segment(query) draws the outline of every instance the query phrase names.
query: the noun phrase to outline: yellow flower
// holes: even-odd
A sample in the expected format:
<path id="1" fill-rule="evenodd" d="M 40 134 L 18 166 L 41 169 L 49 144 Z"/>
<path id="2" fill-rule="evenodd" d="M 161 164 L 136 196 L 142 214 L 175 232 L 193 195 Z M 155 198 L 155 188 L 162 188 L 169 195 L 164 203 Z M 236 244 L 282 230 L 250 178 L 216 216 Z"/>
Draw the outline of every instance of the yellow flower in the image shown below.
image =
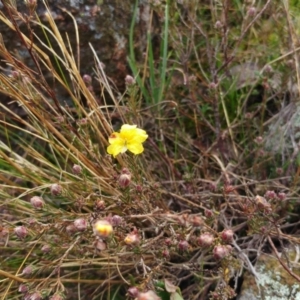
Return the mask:
<path id="1" fill-rule="evenodd" d="M 115 157 L 120 153 L 124 153 L 128 150 L 136 155 L 141 153 L 145 150 L 142 144 L 148 137 L 147 133 L 144 130 L 137 128 L 137 125 L 132 125 L 124 124 L 121 128 L 120 132 L 114 132 L 110 135 L 109 140 L 110 145 L 107 147 L 107 152 Z"/>
<path id="2" fill-rule="evenodd" d="M 108 221 L 104 220 L 99 220 L 94 223 L 93 228 L 94 234 L 103 238 L 105 238 L 109 236 L 113 232 L 113 228 L 111 224 Z"/>

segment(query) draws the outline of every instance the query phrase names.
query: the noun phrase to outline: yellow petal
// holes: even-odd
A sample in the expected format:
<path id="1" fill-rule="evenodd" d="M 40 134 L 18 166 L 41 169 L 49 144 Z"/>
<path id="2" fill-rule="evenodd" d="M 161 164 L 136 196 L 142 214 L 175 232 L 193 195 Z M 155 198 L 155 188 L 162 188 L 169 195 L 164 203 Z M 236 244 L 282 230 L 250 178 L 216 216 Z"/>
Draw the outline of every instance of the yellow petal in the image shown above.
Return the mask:
<path id="1" fill-rule="evenodd" d="M 142 153 L 144 150 L 144 148 L 142 144 L 140 143 L 128 143 L 127 146 L 128 150 L 136 155 Z"/>
<path id="2" fill-rule="evenodd" d="M 127 148 L 124 144 L 112 144 L 107 147 L 107 152 L 115 157 L 119 154 L 122 153 L 126 152 Z"/>
<path id="3" fill-rule="evenodd" d="M 123 131 L 135 129 L 137 126 L 138 125 L 133 125 L 125 124 L 123 125 L 122 125 L 121 129 L 121 133 Z"/>

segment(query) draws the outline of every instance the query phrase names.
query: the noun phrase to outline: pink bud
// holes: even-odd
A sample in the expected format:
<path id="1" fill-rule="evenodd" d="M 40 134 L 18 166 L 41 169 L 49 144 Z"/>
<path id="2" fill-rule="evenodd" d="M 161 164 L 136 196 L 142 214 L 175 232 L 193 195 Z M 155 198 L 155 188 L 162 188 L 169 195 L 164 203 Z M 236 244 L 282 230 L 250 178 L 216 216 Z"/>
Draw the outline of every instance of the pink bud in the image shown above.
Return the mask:
<path id="1" fill-rule="evenodd" d="M 268 190 L 265 194 L 265 196 L 266 198 L 271 200 L 277 198 L 277 196 L 275 192 L 276 191 L 272 191 Z"/>
<path id="2" fill-rule="evenodd" d="M 199 226 L 203 225 L 203 219 L 199 216 L 193 215 L 189 217 L 189 222 L 192 226 L 197 227 L 201 227 Z"/>
<path id="3" fill-rule="evenodd" d="M 87 226 L 87 222 L 86 220 L 82 218 L 79 218 L 75 220 L 74 223 L 75 228 L 79 231 L 83 231 L 86 230 Z"/>
<path id="4" fill-rule="evenodd" d="M 231 243 L 233 240 L 234 232 L 230 229 L 225 229 L 221 234 L 221 238 L 224 242 L 229 243 Z"/>
<path id="5" fill-rule="evenodd" d="M 140 293 L 137 298 L 137 300 L 161 300 L 161 298 L 156 295 L 154 291 L 150 290 L 151 291 L 148 291 L 144 293 Z"/>
<path id="6" fill-rule="evenodd" d="M 33 207 L 39 210 L 43 208 L 44 204 L 44 202 L 42 198 L 38 196 L 35 196 L 30 199 L 30 203 L 31 203 Z"/>
<path id="7" fill-rule="evenodd" d="M 204 213 L 207 218 L 212 218 L 214 214 L 212 210 L 208 209 L 205 209 Z"/>
<path id="8" fill-rule="evenodd" d="M 128 187 L 131 181 L 131 175 L 129 174 L 121 174 L 118 181 L 120 186 L 120 187 L 124 188 Z"/>
<path id="9" fill-rule="evenodd" d="M 209 247 L 213 244 L 214 240 L 214 236 L 212 234 L 208 233 L 204 233 L 202 234 L 201 234 L 197 240 L 198 244 L 202 247 Z"/>
<path id="10" fill-rule="evenodd" d="M 112 216 L 111 220 L 111 224 L 114 226 L 118 226 L 121 225 L 122 221 L 123 222 L 122 216 L 121 218 L 119 215 L 116 215 Z"/>
<path id="11" fill-rule="evenodd" d="M 33 272 L 33 266 L 31 265 L 26 266 L 23 270 L 22 273 L 22 274 L 27 275 L 31 275 Z"/>
<path id="12" fill-rule="evenodd" d="M 135 246 L 140 244 L 140 237 L 137 230 L 134 230 L 131 232 L 125 237 L 124 242 L 128 245 L 130 245 Z"/>
<path id="13" fill-rule="evenodd" d="M 72 168 L 74 174 L 78 175 L 79 174 L 82 172 L 82 167 L 80 165 L 74 164 Z"/>
<path id="14" fill-rule="evenodd" d="M 165 239 L 165 242 L 166 246 L 170 247 L 172 244 L 172 240 L 170 238 L 166 238 L 168 239 Z"/>
<path id="15" fill-rule="evenodd" d="M 43 248 L 42 246 L 41 251 L 45 253 L 49 253 L 51 250 L 51 246 L 48 244 L 44 245 L 43 244 Z"/>
<path id="16" fill-rule="evenodd" d="M 216 245 L 213 250 L 213 255 L 216 260 L 220 260 L 224 258 L 229 255 L 229 248 L 227 246 L 223 245 Z"/>
<path id="17" fill-rule="evenodd" d="M 30 294 L 25 296 L 24 300 L 41 300 L 42 298 L 41 294 L 37 292 L 36 292 L 32 294 Z"/>
<path id="18" fill-rule="evenodd" d="M 128 75 L 125 77 L 125 81 L 126 85 L 130 85 L 128 86 L 133 85 L 136 83 L 136 82 L 134 78 L 132 76 Z"/>
<path id="19" fill-rule="evenodd" d="M 50 188 L 51 193 L 52 195 L 57 196 L 57 195 L 61 194 L 62 190 L 62 186 L 58 184 L 52 184 Z"/>
<path id="20" fill-rule="evenodd" d="M 62 300 L 66 298 L 64 297 L 63 296 L 59 294 L 56 294 L 52 296 L 49 300 Z"/>
<path id="21" fill-rule="evenodd" d="M 23 293 L 27 293 L 28 291 L 28 286 L 24 284 L 20 284 L 19 289 L 18 287 L 18 292 Z"/>
<path id="22" fill-rule="evenodd" d="M 279 193 L 278 194 L 278 198 L 282 201 L 286 199 L 286 193 L 282 192 L 281 192 Z"/>
<path id="23" fill-rule="evenodd" d="M 170 257 L 170 253 L 168 249 L 164 249 L 162 252 L 162 256 L 165 258 L 169 258 Z"/>
<path id="24" fill-rule="evenodd" d="M 86 74 L 84 74 L 82 78 L 85 83 L 87 84 L 91 84 L 92 82 L 92 77 L 90 75 Z"/>
<path id="25" fill-rule="evenodd" d="M 178 249 L 181 251 L 185 251 L 189 249 L 189 243 L 185 240 L 183 240 L 179 242 L 178 245 Z"/>
<path id="26" fill-rule="evenodd" d="M 18 238 L 23 239 L 26 237 L 28 232 L 27 231 L 26 227 L 22 226 L 17 226 L 14 230 L 14 231 Z"/>
<path id="27" fill-rule="evenodd" d="M 128 287 L 127 294 L 130 298 L 135 298 L 133 299 L 137 298 L 140 292 L 139 291 L 136 287 L 130 287 L 129 289 Z"/>

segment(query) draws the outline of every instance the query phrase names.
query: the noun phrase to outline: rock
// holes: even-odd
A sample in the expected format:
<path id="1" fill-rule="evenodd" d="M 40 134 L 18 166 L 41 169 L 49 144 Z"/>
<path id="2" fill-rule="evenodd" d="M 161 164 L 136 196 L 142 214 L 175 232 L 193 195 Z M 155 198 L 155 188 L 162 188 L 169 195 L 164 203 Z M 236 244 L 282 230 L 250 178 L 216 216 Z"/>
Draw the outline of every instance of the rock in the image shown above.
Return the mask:
<path id="1" fill-rule="evenodd" d="M 285 270 L 274 255 L 268 254 L 261 254 L 259 257 L 255 267 L 258 274 L 258 280 L 256 281 L 253 275 L 245 274 L 241 292 L 237 298 L 237 300 L 283 300 L 300 299 L 300 283 Z M 299 249 L 296 251 L 291 248 L 287 252 L 290 260 L 290 264 L 292 267 L 292 271 L 299 276 L 300 270 L 298 263 L 299 257 L 297 254 Z M 282 255 L 281 259 L 286 263 L 286 261 Z M 258 283 L 260 287 L 260 292 L 257 286 Z"/>

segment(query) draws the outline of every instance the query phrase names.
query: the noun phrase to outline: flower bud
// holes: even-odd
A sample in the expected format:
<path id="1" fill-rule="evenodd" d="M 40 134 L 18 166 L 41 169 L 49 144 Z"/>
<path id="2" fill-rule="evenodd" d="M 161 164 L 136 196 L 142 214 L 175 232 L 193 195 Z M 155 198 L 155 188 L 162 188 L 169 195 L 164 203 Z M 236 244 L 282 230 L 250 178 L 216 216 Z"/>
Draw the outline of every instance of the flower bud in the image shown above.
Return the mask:
<path id="1" fill-rule="evenodd" d="M 224 258 L 229 255 L 229 248 L 225 245 L 216 245 L 213 250 L 213 255 L 216 260 L 220 260 Z"/>
<path id="2" fill-rule="evenodd" d="M 79 231 L 83 231 L 86 230 L 87 226 L 87 222 L 86 220 L 82 218 L 79 218 L 75 220 L 74 223 L 75 228 Z"/>
<path id="3" fill-rule="evenodd" d="M 97 220 L 93 225 L 93 231 L 95 235 L 100 237 L 102 238 L 106 238 L 110 236 L 113 232 L 113 229 L 112 224 L 105 220 Z"/>
<path id="4" fill-rule="evenodd" d="M 51 246 L 48 244 L 44 245 L 43 246 L 41 249 L 42 252 L 47 253 L 51 252 Z"/>
<path id="5" fill-rule="evenodd" d="M 189 243 L 185 240 L 183 240 L 179 242 L 178 245 L 178 249 L 181 251 L 185 251 L 189 249 Z"/>
<path id="6" fill-rule="evenodd" d="M 162 252 L 162 256 L 165 258 L 169 258 L 170 257 L 170 253 L 168 249 L 164 249 Z"/>
<path id="7" fill-rule="evenodd" d="M 193 215 L 189 217 L 189 223 L 194 227 L 200 227 L 203 223 L 203 219 L 199 216 Z"/>
<path id="8" fill-rule="evenodd" d="M 165 241 L 166 246 L 170 247 L 172 244 L 172 240 L 170 238 L 166 238 Z"/>
<path id="9" fill-rule="evenodd" d="M 131 86 L 129 85 L 134 85 L 136 83 L 135 79 L 131 76 L 130 75 L 126 75 L 125 80 L 125 84 Z"/>
<path id="10" fill-rule="evenodd" d="M 267 212 L 272 210 L 270 202 L 269 204 L 265 198 L 258 195 L 257 195 L 254 200 L 258 208 L 262 209 L 263 210 L 267 211 Z"/>
<path id="11" fill-rule="evenodd" d="M 28 231 L 27 231 L 26 227 L 22 226 L 17 226 L 14 230 L 14 232 L 17 236 L 18 238 L 23 239 L 27 236 Z"/>
<path id="12" fill-rule="evenodd" d="M 282 201 L 286 199 L 286 193 L 282 192 L 280 192 L 279 194 L 278 192 L 278 196 L 279 200 L 281 200 Z"/>
<path id="13" fill-rule="evenodd" d="M 95 248 L 100 251 L 103 251 L 107 249 L 107 245 L 106 244 L 102 239 L 98 239 L 95 243 Z"/>
<path id="14" fill-rule="evenodd" d="M 94 205 L 94 209 L 97 211 L 100 211 L 105 209 L 105 202 L 102 200 L 98 199 L 95 203 Z"/>
<path id="15" fill-rule="evenodd" d="M 254 7 L 250 7 L 247 12 L 248 16 L 252 17 L 255 16 L 256 12 L 256 8 Z"/>
<path id="16" fill-rule="evenodd" d="M 234 232 L 230 229 L 225 229 L 221 234 L 221 238 L 224 242 L 229 243 L 231 243 L 233 240 Z"/>
<path id="17" fill-rule="evenodd" d="M 84 74 L 82 78 L 85 83 L 89 85 L 90 84 L 92 83 L 92 77 L 90 75 L 86 74 Z"/>
<path id="18" fill-rule="evenodd" d="M 121 224 L 123 221 L 122 217 L 121 217 L 118 215 L 114 215 L 113 217 L 112 215 L 111 222 L 112 226 L 117 226 L 121 225 Z"/>
<path id="19" fill-rule="evenodd" d="M 80 165 L 74 164 L 72 168 L 74 174 L 77 175 L 81 173 L 82 171 L 82 167 Z"/>
<path id="20" fill-rule="evenodd" d="M 212 234 L 208 233 L 204 233 L 202 234 L 201 234 L 197 240 L 198 244 L 202 247 L 209 247 L 213 244 L 214 240 L 214 236 Z"/>
<path id="21" fill-rule="evenodd" d="M 213 211 L 209 209 L 205 209 L 204 213 L 207 218 L 212 218 L 214 215 Z"/>
<path id="22" fill-rule="evenodd" d="M 70 235 L 75 234 L 73 233 L 77 232 L 77 230 L 75 226 L 73 225 L 75 224 L 71 224 L 66 227 L 66 232 Z"/>
<path id="23" fill-rule="evenodd" d="M 55 294 L 52 296 L 51 296 L 49 300 L 61 300 L 65 299 L 63 296 L 57 293 Z"/>
<path id="24" fill-rule="evenodd" d="M 34 269 L 32 265 L 29 265 L 25 267 L 22 272 L 23 275 L 31 275 L 33 273 Z"/>
<path id="25" fill-rule="evenodd" d="M 52 184 L 50 188 L 51 193 L 53 196 L 57 196 L 61 194 L 62 190 L 62 186 L 58 184 Z"/>
<path id="26" fill-rule="evenodd" d="M 161 300 L 161 298 L 156 295 L 154 291 L 150 290 L 151 291 L 148 291 L 144 293 L 140 293 L 137 298 L 137 300 Z"/>
<path id="27" fill-rule="evenodd" d="M 42 295 L 38 292 L 34 292 L 36 293 L 26 295 L 24 299 L 25 300 L 40 300 L 42 299 Z"/>
<path id="28" fill-rule="evenodd" d="M 140 292 L 139 291 L 136 287 L 130 287 L 129 289 L 128 287 L 127 294 L 130 298 L 132 298 L 136 299 L 138 296 Z"/>
<path id="29" fill-rule="evenodd" d="M 24 284 L 20 284 L 19 289 L 18 287 L 18 292 L 23 293 L 27 293 L 28 291 L 28 286 Z"/>
<path id="30" fill-rule="evenodd" d="M 265 196 L 266 198 L 271 200 L 277 198 L 277 196 L 275 192 L 276 191 L 272 191 L 268 190 L 265 194 Z"/>
<path id="31" fill-rule="evenodd" d="M 132 232 L 128 234 L 124 240 L 124 242 L 128 245 L 130 245 L 135 246 L 140 244 L 140 237 L 137 230 L 133 230 Z"/>
<path id="32" fill-rule="evenodd" d="M 121 174 L 119 178 L 118 182 L 120 186 L 120 187 L 124 188 L 128 187 L 131 181 L 131 174 Z"/>
<path id="33" fill-rule="evenodd" d="M 215 28 L 218 29 L 222 28 L 223 27 L 223 23 L 222 25 L 221 21 L 217 20 L 215 24 Z"/>
<path id="34" fill-rule="evenodd" d="M 30 203 L 31 203 L 33 207 L 39 210 L 43 208 L 44 204 L 44 202 L 42 198 L 38 196 L 35 196 L 30 199 Z"/>

